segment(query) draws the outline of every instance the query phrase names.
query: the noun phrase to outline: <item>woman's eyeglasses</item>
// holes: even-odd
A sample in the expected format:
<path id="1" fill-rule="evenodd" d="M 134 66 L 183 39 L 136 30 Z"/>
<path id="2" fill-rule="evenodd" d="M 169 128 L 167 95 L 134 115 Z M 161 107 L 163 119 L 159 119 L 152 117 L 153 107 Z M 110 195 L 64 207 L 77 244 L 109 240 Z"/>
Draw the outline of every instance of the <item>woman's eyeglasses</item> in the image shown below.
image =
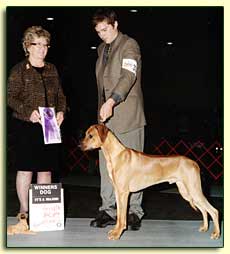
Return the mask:
<path id="1" fill-rule="evenodd" d="M 46 44 L 38 43 L 31 43 L 29 44 L 40 48 L 50 48 L 50 45 Z"/>

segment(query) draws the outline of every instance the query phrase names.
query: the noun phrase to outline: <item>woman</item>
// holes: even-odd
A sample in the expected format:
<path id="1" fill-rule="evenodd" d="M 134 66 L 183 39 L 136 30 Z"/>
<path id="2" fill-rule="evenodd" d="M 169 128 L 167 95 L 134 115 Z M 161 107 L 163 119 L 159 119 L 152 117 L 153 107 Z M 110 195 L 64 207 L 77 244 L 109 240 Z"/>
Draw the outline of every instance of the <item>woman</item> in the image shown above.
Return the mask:
<path id="1" fill-rule="evenodd" d="M 39 112 L 38 107 L 54 107 L 55 109 L 57 122 L 59 126 L 63 123 L 66 106 L 66 100 L 62 90 L 59 77 L 56 68 L 53 64 L 44 61 L 50 46 L 50 33 L 39 26 L 32 26 L 25 31 L 22 41 L 23 48 L 25 52 L 26 58 L 21 62 L 12 68 L 8 81 L 8 106 L 12 109 L 15 120 L 15 130 L 17 138 L 16 147 L 16 166 L 17 170 L 16 183 L 16 188 L 18 197 L 20 204 L 20 213 L 28 213 L 28 192 L 32 179 L 33 173 L 37 173 L 37 183 L 42 184 L 51 183 L 52 174 L 57 169 L 58 151 L 58 144 L 53 144 L 45 145 L 42 131 L 41 118 Z"/>

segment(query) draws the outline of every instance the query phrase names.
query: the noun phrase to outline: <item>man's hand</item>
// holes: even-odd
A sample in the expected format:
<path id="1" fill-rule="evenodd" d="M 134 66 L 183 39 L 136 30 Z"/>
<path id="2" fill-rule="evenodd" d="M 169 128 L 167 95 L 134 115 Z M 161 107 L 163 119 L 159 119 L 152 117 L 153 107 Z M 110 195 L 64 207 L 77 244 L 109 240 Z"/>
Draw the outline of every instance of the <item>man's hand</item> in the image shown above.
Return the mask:
<path id="1" fill-rule="evenodd" d="M 100 118 L 101 122 L 105 122 L 108 118 L 112 116 L 113 112 L 113 106 L 115 105 L 115 101 L 111 98 L 109 98 L 102 106 L 100 110 Z"/>
<path id="2" fill-rule="evenodd" d="M 58 126 L 60 127 L 64 119 L 64 113 L 61 111 L 57 113 L 56 118 Z"/>

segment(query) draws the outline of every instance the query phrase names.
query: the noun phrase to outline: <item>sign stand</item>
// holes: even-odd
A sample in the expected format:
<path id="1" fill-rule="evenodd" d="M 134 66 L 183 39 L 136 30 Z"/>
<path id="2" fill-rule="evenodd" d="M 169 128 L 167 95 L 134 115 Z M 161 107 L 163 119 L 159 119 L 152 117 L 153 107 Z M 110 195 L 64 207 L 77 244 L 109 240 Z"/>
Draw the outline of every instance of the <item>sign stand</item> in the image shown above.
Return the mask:
<path id="1" fill-rule="evenodd" d="M 53 183 L 51 184 L 31 184 L 29 191 L 29 226 L 30 230 L 35 231 L 49 231 L 64 230 L 64 200 L 63 189 L 61 183 Z"/>

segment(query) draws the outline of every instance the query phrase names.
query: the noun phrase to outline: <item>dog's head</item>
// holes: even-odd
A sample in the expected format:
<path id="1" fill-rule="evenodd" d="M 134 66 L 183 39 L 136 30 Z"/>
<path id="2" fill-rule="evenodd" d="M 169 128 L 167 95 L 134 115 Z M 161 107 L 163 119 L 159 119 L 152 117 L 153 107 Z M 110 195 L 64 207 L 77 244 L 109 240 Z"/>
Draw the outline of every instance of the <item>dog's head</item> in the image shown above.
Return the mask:
<path id="1" fill-rule="evenodd" d="M 98 125 L 93 125 L 88 128 L 83 139 L 80 143 L 80 147 L 82 151 L 90 150 L 98 148 L 102 146 L 107 136 L 109 129 L 103 124 L 96 124 Z"/>

